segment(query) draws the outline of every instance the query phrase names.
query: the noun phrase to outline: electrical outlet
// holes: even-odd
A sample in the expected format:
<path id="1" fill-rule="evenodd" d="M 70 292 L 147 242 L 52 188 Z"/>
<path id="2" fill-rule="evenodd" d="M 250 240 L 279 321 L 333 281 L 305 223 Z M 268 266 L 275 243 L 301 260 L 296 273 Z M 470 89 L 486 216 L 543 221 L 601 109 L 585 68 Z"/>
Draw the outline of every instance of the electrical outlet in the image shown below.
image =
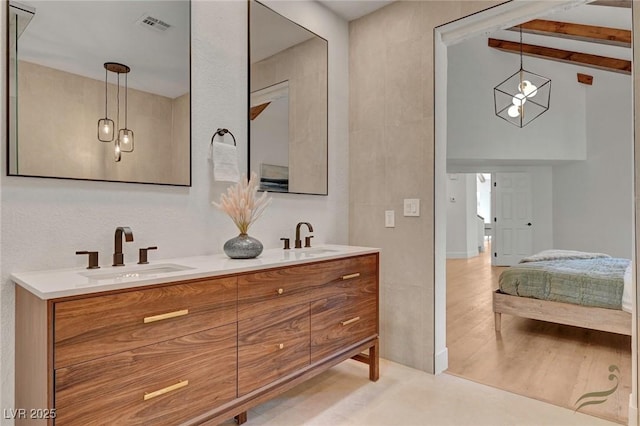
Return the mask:
<path id="1" fill-rule="evenodd" d="M 404 215 L 405 217 L 409 216 L 413 216 L 415 217 L 420 216 L 420 200 L 418 199 L 404 199 Z"/>
<path id="2" fill-rule="evenodd" d="M 395 211 L 393 210 L 386 210 L 385 213 L 385 227 L 390 228 L 396 227 L 395 226 Z"/>

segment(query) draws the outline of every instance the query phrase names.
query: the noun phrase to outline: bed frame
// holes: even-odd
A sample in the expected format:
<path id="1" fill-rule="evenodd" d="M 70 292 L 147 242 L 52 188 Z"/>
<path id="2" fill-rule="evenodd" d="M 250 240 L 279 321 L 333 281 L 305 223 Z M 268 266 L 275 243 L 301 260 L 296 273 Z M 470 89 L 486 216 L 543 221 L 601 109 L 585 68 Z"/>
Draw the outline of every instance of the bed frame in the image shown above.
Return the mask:
<path id="1" fill-rule="evenodd" d="M 632 314 L 625 311 L 577 305 L 509 295 L 496 290 L 493 294 L 493 308 L 495 320 L 495 328 L 496 332 L 501 332 L 501 314 L 508 314 L 520 317 L 574 326 L 626 335 L 632 335 Z"/>

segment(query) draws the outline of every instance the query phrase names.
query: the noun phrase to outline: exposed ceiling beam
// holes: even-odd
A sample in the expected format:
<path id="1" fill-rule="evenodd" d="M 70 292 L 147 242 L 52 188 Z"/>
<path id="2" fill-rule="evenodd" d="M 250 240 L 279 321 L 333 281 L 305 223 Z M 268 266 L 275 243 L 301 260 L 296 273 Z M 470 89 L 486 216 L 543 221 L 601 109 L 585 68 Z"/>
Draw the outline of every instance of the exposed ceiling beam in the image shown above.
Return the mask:
<path id="1" fill-rule="evenodd" d="M 586 4 L 592 5 L 607 6 L 616 7 L 631 8 L 632 6 L 632 0 L 597 0 Z"/>
<path id="2" fill-rule="evenodd" d="M 632 32 L 629 30 L 580 24 L 555 21 L 536 19 L 521 24 L 523 34 L 527 33 L 557 37 L 561 38 L 578 40 L 603 44 L 627 47 L 631 47 Z M 519 31 L 519 27 L 513 27 L 509 30 Z"/>
<path id="3" fill-rule="evenodd" d="M 594 68 L 626 74 L 631 74 L 631 61 L 589 54 L 527 44 L 522 44 L 522 54 L 528 56 L 551 60 Z M 494 48 L 512 53 L 520 54 L 521 48 L 520 43 L 490 38 L 488 40 L 488 46 Z"/>
<path id="4" fill-rule="evenodd" d="M 593 76 L 581 73 L 577 73 L 577 81 L 583 84 L 588 85 L 592 85 L 593 83 Z"/>

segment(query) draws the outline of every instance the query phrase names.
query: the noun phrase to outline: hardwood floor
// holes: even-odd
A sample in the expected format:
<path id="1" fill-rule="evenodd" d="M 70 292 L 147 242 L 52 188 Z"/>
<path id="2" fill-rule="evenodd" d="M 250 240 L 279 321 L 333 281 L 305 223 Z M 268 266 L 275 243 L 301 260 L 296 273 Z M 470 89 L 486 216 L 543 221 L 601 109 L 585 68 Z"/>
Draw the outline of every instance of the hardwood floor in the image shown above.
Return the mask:
<path id="1" fill-rule="evenodd" d="M 623 424 L 627 424 L 629 395 L 631 391 L 631 337 L 503 315 L 501 333 L 495 332 L 492 308 L 492 291 L 497 288 L 499 274 L 505 267 L 490 267 L 490 246 L 481 255 L 470 259 L 447 259 L 447 343 L 449 354 L 449 368 L 447 372 L 470 380 L 575 410 L 579 406 L 575 403 L 584 393 L 609 390 L 619 383 L 616 391 L 611 394 L 604 403 L 585 406 L 579 411 Z M 618 366 L 619 370 L 610 381 L 610 365 Z"/>

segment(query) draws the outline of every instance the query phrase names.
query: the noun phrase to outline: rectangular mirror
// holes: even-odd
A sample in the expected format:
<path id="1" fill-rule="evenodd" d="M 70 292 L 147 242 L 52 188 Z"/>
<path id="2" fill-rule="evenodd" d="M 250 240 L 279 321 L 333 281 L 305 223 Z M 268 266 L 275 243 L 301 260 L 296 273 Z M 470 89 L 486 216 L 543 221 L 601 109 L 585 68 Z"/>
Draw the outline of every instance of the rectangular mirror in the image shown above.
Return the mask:
<path id="1" fill-rule="evenodd" d="M 76 1 L 26 0 L 22 2 L 8 2 L 9 78 L 7 171 L 9 175 L 160 184 L 191 186 L 190 35 L 190 2 L 157 0 L 139 1 Z"/>
<path id="2" fill-rule="evenodd" d="M 260 189 L 275 192 L 282 192 L 327 195 L 328 115 L 327 105 L 328 87 L 328 44 L 326 40 L 256 1 L 251 1 L 249 7 L 250 73 L 250 113 L 249 170 L 256 172 L 260 178 Z"/>

